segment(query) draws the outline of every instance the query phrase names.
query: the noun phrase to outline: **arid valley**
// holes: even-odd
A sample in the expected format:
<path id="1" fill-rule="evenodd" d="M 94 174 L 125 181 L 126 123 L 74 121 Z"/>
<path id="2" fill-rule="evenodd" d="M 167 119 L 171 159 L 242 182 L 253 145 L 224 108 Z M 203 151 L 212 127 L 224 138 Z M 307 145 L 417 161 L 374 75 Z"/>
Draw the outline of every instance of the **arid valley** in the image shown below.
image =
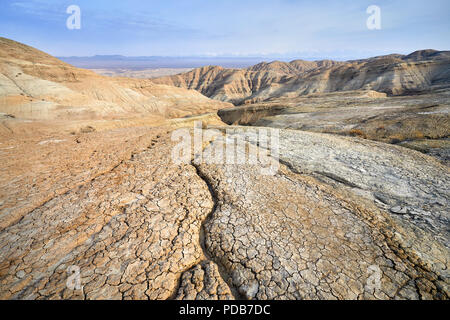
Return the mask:
<path id="1" fill-rule="evenodd" d="M 126 70 L 101 74 L 73 66 L 28 45 L 0 37 L 0 299 L 149 299 L 268 300 L 377 299 L 448 300 L 450 295 L 450 112 L 450 51 L 420 50 L 407 55 L 393 54 L 358 60 L 279 61 L 265 62 L 239 69 L 210 66 L 149 75 Z M 251 162 L 207 161 L 231 140 L 242 142 L 246 153 L 259 155 Z M 199 128 L 203 143 L 185 154 L 185 162 L 174 161 L 174 151 L 179 143 L 174 134 L 183 131 L 193 138 Z M 253 133 L 276 133 L 276 151 L 268 145 L 248 138 Z M 274 163 L 276 171 L 268 175 L 262 169 Z M 73 269 L 80 277 L 70 283 Z M 195 161 L 200 151 L 204 161 Z"/>

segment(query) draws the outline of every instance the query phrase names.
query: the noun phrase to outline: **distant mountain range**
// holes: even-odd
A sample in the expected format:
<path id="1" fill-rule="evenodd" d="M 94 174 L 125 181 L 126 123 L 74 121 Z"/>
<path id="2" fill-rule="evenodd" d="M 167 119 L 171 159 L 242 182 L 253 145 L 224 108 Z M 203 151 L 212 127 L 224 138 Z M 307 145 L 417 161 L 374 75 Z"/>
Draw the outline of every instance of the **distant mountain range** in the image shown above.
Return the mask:
<path id="1" fill-rule="evenodd" d="M 93 69 L 116 69 L 139 70 L 149 69 L 172 68 L 187 68 L 191 69 L 205 66 L 206 65 L 217 65 L 226 68 L 245 68 L 258 63 L 264 60 L 264 58 L 258 57 L 173 57 L 151 56 L 146 56 L 128 57 L 120 55 L 97 55 L 89 57 L 58 57 L 60 60 L 80 68 Z"/>

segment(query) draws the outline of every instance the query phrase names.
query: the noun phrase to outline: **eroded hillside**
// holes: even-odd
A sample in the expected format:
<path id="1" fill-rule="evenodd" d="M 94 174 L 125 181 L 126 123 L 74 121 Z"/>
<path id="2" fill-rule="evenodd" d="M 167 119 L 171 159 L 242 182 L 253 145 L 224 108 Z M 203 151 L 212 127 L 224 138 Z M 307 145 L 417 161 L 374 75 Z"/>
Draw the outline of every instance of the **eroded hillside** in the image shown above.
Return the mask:
<path id="1" fill-rule="evenodd" d="M 148 80 L 124 78 L 111 78 L 98 75 L 91 71 L 75 68 L 45 53 L 30 47 L 5 38 L 0 38 L 0 112 L 13 115 L 20 118 L 37 119 L 61 119 L 65 120 L 84 119 L 111 119 L 150 116 L 157 118 L 173 118 L 210 112 L 227 107 L 231 105 L 209 99 L 195 91 L 155 84 Z"/>
<path id="2" fill-rule="evenodd" d="M 194 89 L 213 99 L 239 104 L 259 102 L 274 98 L 293 98 L 312 93 L 326 93 L 338 91 L 362 90 L 373 90 L 386 93 L 390 95 L 398 95 L 425 92 L 435 89 L 450 87 L 450 53 L 447 51 L 421 50 L 408 55 L 390 55 L 361 60 L 338 62 L 326 60 L 322 61 L 308 61 L 296 60 L 288 63 L 277 61 L 269 63 L 262 63 L 246 69 L 226 69 L 219 67 L 204 67 L 183 74 L 153 79 L 153 82 L 173 85 L 184 88 Z"/>

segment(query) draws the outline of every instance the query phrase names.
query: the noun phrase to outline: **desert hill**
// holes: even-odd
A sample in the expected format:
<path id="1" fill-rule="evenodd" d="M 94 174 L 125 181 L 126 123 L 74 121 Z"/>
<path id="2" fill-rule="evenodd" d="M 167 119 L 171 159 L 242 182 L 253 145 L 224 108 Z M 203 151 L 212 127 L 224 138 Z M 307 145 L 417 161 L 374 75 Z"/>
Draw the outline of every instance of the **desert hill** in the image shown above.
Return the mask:
<path id="1" fill-rule="evenodd" d="M 400 95 L 423 92 L 428 92 L 437 88 L 445 88 L 450 86 L 450 51 L 421 50 L 407 55 L 394 54 L 366 59 L 341 62 L 327 60 L 319 61 L 309 61 L 295 60 L 288 63 L 277 61 L 266 63 L 261 63 L 246 69 L 227 69 L 212 66 L 197 69 L 183 74 L 153 79 L 153 83 L 167 84 L 190 89 L 194 89 L 213 99 L 230 102 L 237 104 L 259 102 L 274 98 L 292 98 L 313 93 L 326 93 L 339 91 L 364 90 L 373 90 L 385 93 L 389 95 Z"/>
<path id="2" fill-rule="evenodd" d="M 0 37 L 0 112 L 12 115 L 16 117 L 32 119 L 82 119 L 135 117 L 139 115 L 149 115 L 162 118 L 180 117 L 210 112 L 230 105 L 211 100 L 195 91 L 155 84 L 147 80 L 103 77 L 91 71 L 76 68 L 32 47 Z"/>

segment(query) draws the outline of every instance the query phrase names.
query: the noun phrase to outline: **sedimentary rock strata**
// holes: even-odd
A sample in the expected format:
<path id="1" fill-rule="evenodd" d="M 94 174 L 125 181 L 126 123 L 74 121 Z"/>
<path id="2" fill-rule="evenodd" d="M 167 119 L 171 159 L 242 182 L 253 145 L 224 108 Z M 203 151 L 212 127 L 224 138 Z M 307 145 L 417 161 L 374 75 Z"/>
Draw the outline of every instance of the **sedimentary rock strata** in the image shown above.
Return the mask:
<path id="1" fill-rule="evenodd" d="M 182 117 L 215 111 L 232 105 L 217 101 L 213 101 L 195 91 L 155 84 L 147 79 L 113 78 L 101 76 L 92 71 L 76 68 L 36 49 L 14 41 L 0 37 L 0 112 L 11 114 L 17 117 L 32 119 L 63 119 L 67 120 L 86 119 L 103 119 L 138 118 L 144 116 L 151 116 L 155 119 Z"/>
<path id="2" fill-rule="evenodd" d="M 390 55 L 352 61 L 338 62 L 326 60 L 322 61 L 307 61 L 295 60 L 288 63 L 277 61 L 269 63 L 262 63 L 246 69 L 225 69 L 221 67 L 203 67 L 183 74 L 153 79 L 153 82 L 177 86 L 196 90 L 211 98 L 222 101 L 227 101 L 237 104 L 245 104 L 269 100 L 275 98 L 293 98 L 307 94 L 357 90 L 373 90 L 382 92 L 392 95 L 399 95 L 409 93 L 425 92 L 433 89 L 449 87 L 450 64 L 450 56 L 448 51 L 421 50 L 408 55 Z"/>

